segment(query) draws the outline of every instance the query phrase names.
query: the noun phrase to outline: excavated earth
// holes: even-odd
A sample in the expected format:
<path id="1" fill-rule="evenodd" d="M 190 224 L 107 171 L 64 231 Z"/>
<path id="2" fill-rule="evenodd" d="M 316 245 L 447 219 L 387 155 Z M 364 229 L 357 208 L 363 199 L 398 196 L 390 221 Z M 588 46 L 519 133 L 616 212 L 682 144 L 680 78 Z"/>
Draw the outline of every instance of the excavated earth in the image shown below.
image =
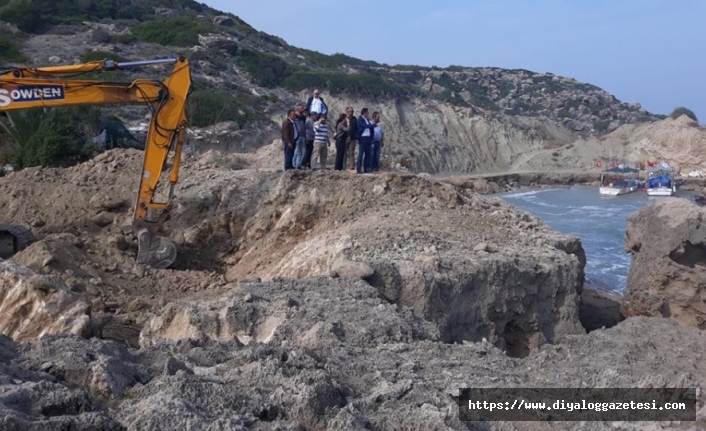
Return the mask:
<path id="1" fill-rule="evenodd" d="M 223 160 L 193 155 L 185 160 L 168 229 L 180 253 L 172 269 L 154 270 L 135 264 L 136 242 L 129 226 L 142 153 L 132 150 L 113 150 L 69 169 L 29 169 L 0 178 L 0 223 L 24 223 L 39 240 L 7 261 L 0 261 L 0 429 L 25 430 L 207 430 L 240 429 L 283 430 L 483 429 L 487 430 L 614 429 L 703 429 L 706 419 L 700 394 L 698 423 L 463 423 L 458 420 L 457 396 L 461 387 L 702 387 L 706 380 L 706 334 L 661 318 L 632 317 L 611 328 L 586 333 L 579 320 L 585 258 L 579 240 L 550 231 L 541 221 L 501 201 L 426 176 L 397 173 L 365 175 L 331 172 L 279 172 L 273 169 L 225 169 Z"/>

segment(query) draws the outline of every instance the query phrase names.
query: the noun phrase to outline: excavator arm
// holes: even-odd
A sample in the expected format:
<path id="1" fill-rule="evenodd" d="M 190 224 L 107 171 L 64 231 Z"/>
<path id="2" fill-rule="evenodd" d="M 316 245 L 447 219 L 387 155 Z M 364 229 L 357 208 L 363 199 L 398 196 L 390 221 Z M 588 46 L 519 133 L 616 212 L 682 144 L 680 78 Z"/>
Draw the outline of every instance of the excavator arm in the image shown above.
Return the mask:
<path id="1" fill-rule="evenodd" d="M 163 223 L 168 219 L 174 185 L 178 182 L 180 164 L 186 129 L 186 104 L 191 85 L 190 67 L 187 58 L 180 57 L 176 59 L 164 59 L 119 63 L 109 60 L 90 62 L 84 64 L 38 68 L 16 68 L 0 74 L 0 112 L 45 107 L 112 104 L 149 104 L 152 113 L 133 216 L 133 228 L 138 239 L 138 262 L 156 268 L 166 268 L 176 260 L 176 250 L 172 242 L 163 236 Z M 72 78 L 80 74 L 125 69 L 134 67 L 172 62 L 174 66 L 170 75 L 163 81 L 140 79 L 129 82 L 105 82 L 94 80 L 77 80 Z M 156 195 L 169 153 L 173 147 L 175 153 L 169 176 L 169 190 L 166 200 L 156 202 Z M 5 225 L 0 225 L 0 252 L 3 235 L 14 237 L 14 252 L 27 241 L 19 240 L 20 236 Z"/>

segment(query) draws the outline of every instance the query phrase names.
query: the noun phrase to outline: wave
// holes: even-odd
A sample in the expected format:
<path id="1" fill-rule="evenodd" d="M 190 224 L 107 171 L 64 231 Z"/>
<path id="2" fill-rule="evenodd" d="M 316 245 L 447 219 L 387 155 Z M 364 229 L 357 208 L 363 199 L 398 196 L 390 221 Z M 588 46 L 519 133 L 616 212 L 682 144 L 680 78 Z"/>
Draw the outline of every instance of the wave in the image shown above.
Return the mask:
<path id="1" fill-rule="evenodd" d="M 511 199 L 525 197 L 533 196 L 537 194 L 546 192 L 554 190 L 555 189 L 543 189 L 539 190 L 535 190 L 520 192 L 509 192 L 500 196 L 503 198 L 507 198 Z"/>
<path id="2" fill-rule="evenodd" d="M 594 273 L 599 274 L 609 274 L 615 277 L 622 277 L 624 272 L 629 269 L 630 263 L 629 261 L 624 263 L 617 263 L 605 264 L 605 262 L 599 263 L 595 261 L 593 265 L 588 261 L 587 265 Z M 627 277 L 627 275 L 624 276 Z"/>

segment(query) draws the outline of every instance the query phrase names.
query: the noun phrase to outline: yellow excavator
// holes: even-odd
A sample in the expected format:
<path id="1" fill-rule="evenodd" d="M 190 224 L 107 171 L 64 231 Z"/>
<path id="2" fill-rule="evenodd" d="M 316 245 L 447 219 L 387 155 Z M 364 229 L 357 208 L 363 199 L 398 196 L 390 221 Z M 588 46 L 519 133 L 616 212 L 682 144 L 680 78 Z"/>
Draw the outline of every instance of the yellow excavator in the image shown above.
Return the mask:
<path id="1" fill-rule="evenodd" d="M 168 220 L 174 186 L 178 181 L 182 151 L 187 128 L 186 103 L 191 87 L 191 77 L 189 63 L 185 57 L 163 59 L 125 62 L 117 62 L 109 59 L 72 65 L 33 68 L 20 66 L 0 73 L 0 112 L 36 108 L 87 105 L 144 103 L 149 106 L 152 114 L 149 131 L 146 139 L 143 163 L 133 217 L 133 228 L 138 241 L 137 262 L 155 268 L 168 268 L 176 258 L 176 247 L 164 234 L 163 224 Z M 164 80 L 138 79 L 131 82 L 106 82 L 90 79 L 73 79 L 85 73 L 122 70 L 158 64 L 173 64 L 173 70 Z M 35 240 L 29 229 L 20 225 L 0 224 L 0 257 L 15 254 Z M 168 177 L 169 185 L 166 199 L 160 202 L 156 201 L 161 178 L 166 169 L 171 149 L 174 153 Z"/>

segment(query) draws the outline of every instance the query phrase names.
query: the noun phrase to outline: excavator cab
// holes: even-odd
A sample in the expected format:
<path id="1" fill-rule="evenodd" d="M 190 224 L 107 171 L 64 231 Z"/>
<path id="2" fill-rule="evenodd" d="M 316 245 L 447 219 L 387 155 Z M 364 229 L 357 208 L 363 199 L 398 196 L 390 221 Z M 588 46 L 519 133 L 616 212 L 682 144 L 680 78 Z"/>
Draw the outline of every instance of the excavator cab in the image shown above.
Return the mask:
<path id="1" fill-rule="evenodd" d="M 165 235 L 163 225 L 169 218 L 173 189 L 179 178 L 179 170 L 187 126 L 186 105 L 191 88 L 191 77 L 188 59 L 181 57 L 120 63 L 111 60 L 95 61 L 77 65 L 42 67 L 38 68 L 17 67 L 0 73 L 0 115 L 6 111 L 46 107 L 111 104 L 147 104 L 152 114 L 148 133 L 145 143 L 144 157 L 135 204 L 133 219 L 133 228 L 138 241 L 137 262 L 155 268 L 167 268 L 173 263 L 177 255 L 175 246 Z M 105 82 L 94 80 L 72 79 L 86 73 L 119 70 L 159 64 L 173 64 L 173 71 L 164 80 L 138 79 L 131 82 Z M 33 242 L 34 238 L 29 228 L 19 225 L 0 224 L 0 258 L 8 258 Z M 169 181 L 168 190 L 160 202 L 158 193 L 165 180 Z M 170 172 L 165 172 L 170 153 L 173 157 Z"/>

